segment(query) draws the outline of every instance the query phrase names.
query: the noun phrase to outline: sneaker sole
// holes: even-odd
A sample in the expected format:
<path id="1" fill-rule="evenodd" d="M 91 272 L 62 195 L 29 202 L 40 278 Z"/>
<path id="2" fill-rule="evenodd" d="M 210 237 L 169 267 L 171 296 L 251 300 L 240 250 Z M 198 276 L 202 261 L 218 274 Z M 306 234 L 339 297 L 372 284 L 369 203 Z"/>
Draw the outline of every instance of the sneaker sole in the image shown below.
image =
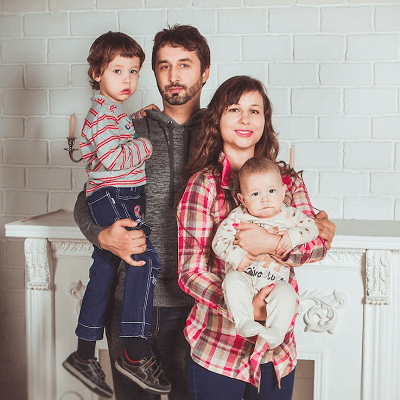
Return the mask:
<path id="1" fill-rule="evenodd" d="M 117 370 L 135 383 L 143 389 L 149 393 L 159 395 L 166 394 L 170 393 L 170 389 L 168 390 L 157 389 L 150 387 L 144 383 L 144 382 L 137 378 L 121 367 L 117 360 L 116 360 L 114 365 Z"/>
<path id="2" fill-rule="evenodd" d="M 69 363 L 65 361 L 62 364 L 65 369 L 92 391 L 97 394 L 104 397 L 111 398 L 112 398 L 113 394 L 113 393 L 106 392 L 104 391 L 86 377 L 78 371 Z"/>

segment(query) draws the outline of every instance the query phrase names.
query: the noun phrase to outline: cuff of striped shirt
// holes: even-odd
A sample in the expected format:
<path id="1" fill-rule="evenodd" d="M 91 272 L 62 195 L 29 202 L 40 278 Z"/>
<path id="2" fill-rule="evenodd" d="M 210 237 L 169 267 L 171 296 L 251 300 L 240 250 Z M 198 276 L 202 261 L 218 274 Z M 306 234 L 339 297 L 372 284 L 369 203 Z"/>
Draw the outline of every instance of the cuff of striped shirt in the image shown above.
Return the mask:
<path id="1" fill-rule="evenodd" d="M 140 114 L 141 110 L 140 110 L 136 111 L 136 112 L 132 114 L 132 119 L 139 119 L 141 118 Z"/>

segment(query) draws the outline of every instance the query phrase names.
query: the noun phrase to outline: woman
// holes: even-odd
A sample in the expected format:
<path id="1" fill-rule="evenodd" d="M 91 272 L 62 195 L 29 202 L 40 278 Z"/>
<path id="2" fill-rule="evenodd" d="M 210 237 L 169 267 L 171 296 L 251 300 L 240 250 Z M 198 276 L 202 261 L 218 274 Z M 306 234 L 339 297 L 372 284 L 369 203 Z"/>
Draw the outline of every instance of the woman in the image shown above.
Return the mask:
<path id="1" fill-rule="evenodd" d="M 282 344 L 275 348 L 254 349 L 255 340 L 245 339 L 238 335 L 224 304 L 221 285 L 225 274 L 224 262 L 217 258 L 211 249 L 212 239 L 219 225 L 227 216 L 232 208 L 236 207 L 235 196 L 238 190 L 236 175 L 245 161 L 256 155 L 261 155 L 275 161 L 280 148 L 271 122 L 272 108 L 262 83 L 248 76 L 238 76 L 229 79 L 218 88 L 209 105 L 203 120 L 203 133 L 200 135 L 188 168 L 189 180 L 177 208 L 179 240 L 179 285 L 187 293 L 194 297 L 196 302 L 187 320 L 185 335 L 190 345 L 191 351 L 187 358 L 187 370 L 188 390 L 194 400 L 226 400 L 259 399 L 289 400 L 292 396 L 296 358 L 296 348 L 293 333 L 296 313 Z M 280 237 L 269 233 L 254 224 L 248 226 L 240 224 L 236 243 L 253 255 L 265 253 L 273 254 Z M 283 181 L 287 185 L 286 202 L 314 218 L 314 214 L 303 182 L 292 169 L 282 164 Z M 285 261 L 290 268 L 306 263 L 321 260 L 326 253 L 323 240 L 319 237 L 314 241 L 293 249 Z M 266 288 L 254 298 L 255 320 L 266 321 L 265 298 L 271 289 Z M 298 293 L 298 288 L 293 268 L 291 268 L 289 282 Z M 251 245 L 248 237 L 253 237 Z"/>

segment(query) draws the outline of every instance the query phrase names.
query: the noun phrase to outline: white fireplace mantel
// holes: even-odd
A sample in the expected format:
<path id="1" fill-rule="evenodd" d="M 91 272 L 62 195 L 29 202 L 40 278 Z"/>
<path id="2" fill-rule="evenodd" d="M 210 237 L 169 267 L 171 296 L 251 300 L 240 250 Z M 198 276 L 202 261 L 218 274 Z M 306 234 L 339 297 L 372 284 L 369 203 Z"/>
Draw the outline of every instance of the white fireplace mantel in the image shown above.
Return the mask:
<path id="1" fill-rule="evenodd" d="M 400 222 L 385 221 L 336 220 L 336 235 L 326 258 L 319 263 L 307 264 L 296 270 L 301 301 L 296 326 L 296 337 L 299 359 L 314 360 L 314 400 L 396 400 L 400 398 L 400 272 Z M 55 212 L 12 223 L 6 224 L 6 237 L 25 238 L 27 327 L 28 400 L 95 399 L 97 398 L 63 370 L 61 363 L 76 346 L 75 328 L 80 301 L 87 281 L 92 247 L 83 236 L 75 223 L 71 211 L 59 210 Z M 107 348 L 103 342 L 99 348 Z"/>

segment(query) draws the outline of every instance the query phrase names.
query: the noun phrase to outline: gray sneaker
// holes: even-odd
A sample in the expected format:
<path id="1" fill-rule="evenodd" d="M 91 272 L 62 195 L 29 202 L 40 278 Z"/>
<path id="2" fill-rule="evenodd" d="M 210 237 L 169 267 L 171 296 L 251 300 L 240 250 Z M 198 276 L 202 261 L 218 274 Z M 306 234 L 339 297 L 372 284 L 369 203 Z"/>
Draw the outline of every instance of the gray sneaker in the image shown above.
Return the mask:
<path id="1" fill-rule="evenodd" d="M 95 393 L 101 396 L 109 398 L 113 397 L 113 392 L 111 388 L 106 384 L 105 379 L 105 375 L 99 363 L 95 358 L 83 361 L 78 357 L 76 352 L 74 352 L 62 363 L 63 367 L 86 386 Z"/>
<path id="2" fill-rule="evenodd" d="M 160 366 L 154 357 L 152 356 L 145 357 L 136 364 L 132 364 L 127 361 L 124 354 L 121 354 L 119 358 L 115 362 L 116 369 L 137 384 L 146 391 L 153 394 L 159 394 L 157 395 L 168 394 L 171 390 L 171 384 L 164 376 Z"/>

